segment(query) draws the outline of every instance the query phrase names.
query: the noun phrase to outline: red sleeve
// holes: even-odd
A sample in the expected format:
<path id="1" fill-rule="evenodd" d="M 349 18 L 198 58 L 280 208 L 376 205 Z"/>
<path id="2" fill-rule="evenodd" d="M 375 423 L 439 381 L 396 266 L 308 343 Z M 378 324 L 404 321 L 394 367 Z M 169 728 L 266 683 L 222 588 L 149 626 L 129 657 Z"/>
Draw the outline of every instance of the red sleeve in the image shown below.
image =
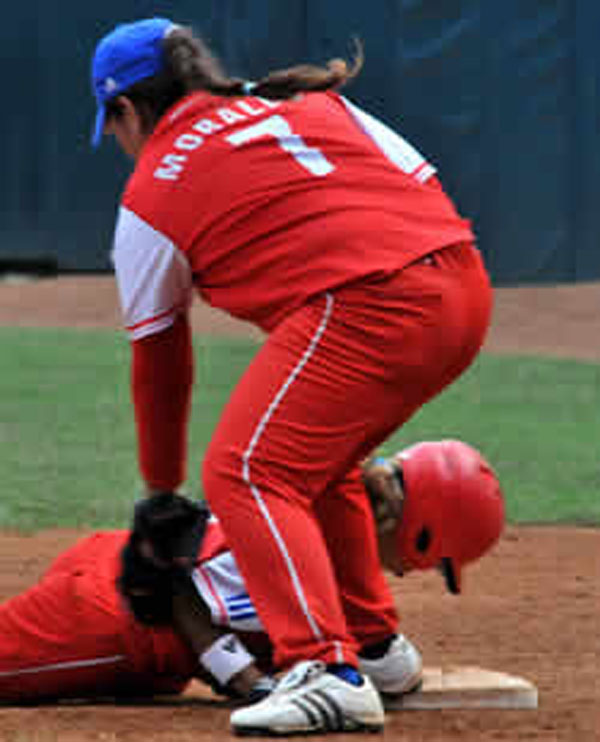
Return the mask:
<path id="1" fill-rule="evenodd" d="M 132 342 L 132 364 L 131 373 L 132 395 L 137 431 L 138 459 L 141 476 L 150 489 L 174 489 L 186 479 L 187 432 L 193 380 L 193 358 L 191 332 L 188 319 L 185 315 L 179 315 L 174 324 L 165 330 Z"/>

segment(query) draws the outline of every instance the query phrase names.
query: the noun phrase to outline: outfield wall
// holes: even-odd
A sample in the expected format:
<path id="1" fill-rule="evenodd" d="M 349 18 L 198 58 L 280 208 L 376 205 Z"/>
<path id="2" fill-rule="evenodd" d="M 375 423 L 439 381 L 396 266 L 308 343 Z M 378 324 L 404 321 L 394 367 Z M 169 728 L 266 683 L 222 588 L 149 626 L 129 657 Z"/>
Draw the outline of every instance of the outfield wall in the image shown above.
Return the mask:
<path id="1" fill-rule="evenodd" d="M 34 0 L 7 6 L 0 34 L 0 71 L 4 85 L 5 114 L 0 118 L 0 148 L 3 167 L 0 171 L 0 267 L 9 260 L 51 259 L 63 270 L 107 270 L 115 205 L 129 165 L 110 145 L 97 154 L 88 148 L 93 109 L 88 83 L 88 67 L 94 41 L 117 22 L 153 14 L 169 14 L 203 32 L 233 73 L 253 77 L 273 67 L 306 60 L 319 61 L 348 52 L 350 37 L 360 35 L 366 48 L 366 68 L 346 94 L 406 135 L 433 160 L 464 215 L 472 218 L 496 284 L 587 280 L 600 277 L 600 252 L 597 245 L 600 228 L 599 65 L 600 4 L 590 0 L 376 0 L 346 0 L 343 6 L 337 0 L 181 0 L 176 3 L 124 0 L 90 4 L 66 0 Z"/>

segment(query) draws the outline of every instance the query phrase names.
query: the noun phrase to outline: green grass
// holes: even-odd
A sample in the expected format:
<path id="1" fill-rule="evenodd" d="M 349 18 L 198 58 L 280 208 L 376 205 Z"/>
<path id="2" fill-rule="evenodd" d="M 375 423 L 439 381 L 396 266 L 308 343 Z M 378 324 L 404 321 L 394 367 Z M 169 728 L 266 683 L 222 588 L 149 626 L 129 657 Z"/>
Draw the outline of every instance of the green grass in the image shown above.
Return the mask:
<path id="1" fill-rule="evenodd" d="M 129 397 L 127 342 L 121 334 L 107 331 L 0 329 L 0 483 L 0 527 L 33 530 L 52 526 L 101 527 L 128 523 L 132 501 L 142 491 L 135 462 L 134 432 Z M 600 523 L 600 365 L 530 358 L 483 356 L 461 380 L 425 408 L 382 447 L 387 452 L 418 440 L 454 436 L 477 446 L 495 466 L 504 487 L 511 521 Z M 197 336 L 197 379 L 192 420 L 189 491 L 198 495 L 201 456 L 231 388 L 257 348 L 252 341 L 215 339 Z"/>
<path id="2" fill-rule="evenodd" d="M 386 452 L 415 441 L 443 437 L 457 437 L 477 447 L 496 469 L 506 497 L 509 519 L 516 522 L 564 522 L 600 525 L 600 366 L 595 364 L 527 357 L 499 357 L 483 355 L 459 381 L 423 409 L 382 448 Z"/>

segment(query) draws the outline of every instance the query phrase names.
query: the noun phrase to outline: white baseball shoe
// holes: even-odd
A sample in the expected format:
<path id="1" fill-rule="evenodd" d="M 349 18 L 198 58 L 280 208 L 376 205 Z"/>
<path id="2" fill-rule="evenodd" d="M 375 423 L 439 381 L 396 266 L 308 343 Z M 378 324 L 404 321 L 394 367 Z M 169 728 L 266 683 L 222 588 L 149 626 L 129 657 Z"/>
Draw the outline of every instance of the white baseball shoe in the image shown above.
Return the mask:
<path id="1" fill-rule="evenodd" d="M 387 651 L 380 659 L 367 659 L 359 656 L 359 670 L 370 678 L 374 686 L 381 694 L 395 696 L 412 692 L 420 687 L 422 679 L 422 659 L 420 653 L 404 635 L 398 634 L 391 643 Z"/>
<path id="2" fill-rule="evenodd" d="M 384 714 L 382 702 L 371 681 L 365 676 L 360 686 L 356 686 L 327 671 L 325 663 L 317 661 L 303 661 L 294 666 L 279 682 L 273 692 L 260 702 L 234 711 L 230 718 L 233 731 L 240 735 L 271 735 L 282 736 L 300 734 L 334 732 L 377 732 L 383 730 Z"/>

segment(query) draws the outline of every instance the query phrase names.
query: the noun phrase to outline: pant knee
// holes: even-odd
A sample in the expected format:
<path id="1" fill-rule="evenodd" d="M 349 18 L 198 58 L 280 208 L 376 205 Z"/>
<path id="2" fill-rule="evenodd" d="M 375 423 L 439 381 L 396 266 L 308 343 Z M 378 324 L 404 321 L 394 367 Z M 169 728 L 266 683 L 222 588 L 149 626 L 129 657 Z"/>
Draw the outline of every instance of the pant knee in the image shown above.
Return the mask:
<path id="1" fill-rule="evenodd" d="M 211 443 L 206 452 L 202 466 L 202 480 L 205 497 L 211 506 L 216 512 L 222 499 L 235 497 L 235 492 L 239 490 L 240 484 L 243 480 L 243 453 L 237 450 L 235 446 Z"/>

